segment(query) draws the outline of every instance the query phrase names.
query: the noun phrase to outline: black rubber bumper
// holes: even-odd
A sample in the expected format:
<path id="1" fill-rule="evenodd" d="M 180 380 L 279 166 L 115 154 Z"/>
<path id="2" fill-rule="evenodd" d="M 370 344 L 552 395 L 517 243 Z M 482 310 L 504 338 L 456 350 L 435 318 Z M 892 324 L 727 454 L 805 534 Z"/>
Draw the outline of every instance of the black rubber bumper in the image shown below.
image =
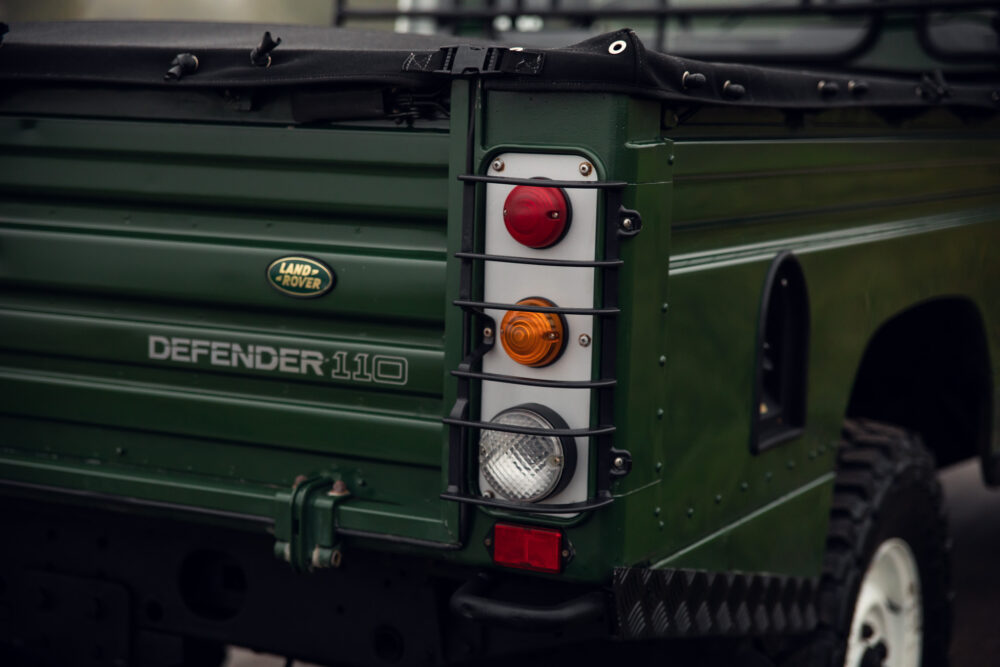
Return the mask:
<path id="1" fill-rule="evenodd" d="M 722 573 L 675 569 L 616 568 L 613 577 L 611 595 L 601 591 L 593 591 L 557 604 L 542 606 L 491 598 L 492 581 L 488 575 L 480 574 L 459 588 L 451 597 L 450 606 L 454 615 L 485 624 L 523 631 L 545 631 L 612 618 L 614 623 L 613 633 L 622 639 L 725 637 L 746 637 L 805 633 L 813 629 L 817 623 L 816 605 L 817 579 L 757 573 Z"/>
<path id="2" fill-rule="evenodd" d="M 450 599 L 450 606 L 453 613 L 470 620 L 522 631 L 546 631 L 598 620 L 609 613 L 610 607 L 607 596 L 599 591 L 588 593 L 561 603 L 547 606 L 531 605 L 489 598 L 492 582 L 488 576 L 481 574 L 472 579 L 457 590 Z"/>

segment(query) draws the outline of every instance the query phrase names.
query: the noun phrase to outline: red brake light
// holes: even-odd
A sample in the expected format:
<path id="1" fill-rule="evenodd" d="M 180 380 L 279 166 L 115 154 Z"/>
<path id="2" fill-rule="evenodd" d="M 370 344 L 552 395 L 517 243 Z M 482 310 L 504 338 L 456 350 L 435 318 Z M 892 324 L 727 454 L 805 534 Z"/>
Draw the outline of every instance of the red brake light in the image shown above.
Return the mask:
<path id="1" fill-rule="evenodd" d="M 507 230 L 515 240 L 526 246 L 539 249 L 548 247 L 559 241 L 565 234 L 569 227 L 571 213 L 569 203 L 564 193 L 558 188 L 520 185 L 514 188 L 507 197 L 504 204 L 503 217 Z"/>
<path id="2" fill-rule="evenodd" d="M 493 533 L 493 559 L 495 563 L 511 567 L 542 572 L 559 573 L 562 569 L 562 532 L 558 530 L 526 527 L 504 524 L 496 524 Z"/>

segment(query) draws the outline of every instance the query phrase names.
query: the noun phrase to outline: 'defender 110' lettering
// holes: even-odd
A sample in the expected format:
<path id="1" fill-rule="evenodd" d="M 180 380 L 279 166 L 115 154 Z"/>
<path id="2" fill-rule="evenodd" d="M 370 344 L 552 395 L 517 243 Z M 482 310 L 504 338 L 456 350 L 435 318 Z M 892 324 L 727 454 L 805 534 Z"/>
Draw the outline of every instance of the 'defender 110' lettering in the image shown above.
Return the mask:
<path id="1" fill-rule="evenodd" d="M 408 361 L 405 357 L 364 352 L 349 353 L 343 350 L 337 351 L 328 357 L 317 350 L 188 338 L 150 335 L 148 339 L 148 359 L 196 364 L 203 363 L 218 367 L 243 368 L 294 374 L 312 375 L 345 381 L 397 385 L 406 385 L 408 378 Z"/>

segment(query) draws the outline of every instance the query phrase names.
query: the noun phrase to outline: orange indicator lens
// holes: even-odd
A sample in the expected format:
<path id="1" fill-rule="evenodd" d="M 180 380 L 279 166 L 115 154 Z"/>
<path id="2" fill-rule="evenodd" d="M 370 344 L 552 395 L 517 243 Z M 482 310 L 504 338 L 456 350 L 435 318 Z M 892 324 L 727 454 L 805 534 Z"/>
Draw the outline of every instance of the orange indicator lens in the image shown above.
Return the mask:
<path id="1" fill-rule="evenodd" d="M 567 327 L 562 316 L 556 313 L 517 311 L 508 311 L 501 321 L 500 340 L 504 349 L 513 360 L 521 364 L 532 367 L 541 367 L 551 364 L 560 356 L 565 344 Z M 518 301 L 516 305 L 554 307 L 554 303 L 539 297 L 533 297 Z"/>

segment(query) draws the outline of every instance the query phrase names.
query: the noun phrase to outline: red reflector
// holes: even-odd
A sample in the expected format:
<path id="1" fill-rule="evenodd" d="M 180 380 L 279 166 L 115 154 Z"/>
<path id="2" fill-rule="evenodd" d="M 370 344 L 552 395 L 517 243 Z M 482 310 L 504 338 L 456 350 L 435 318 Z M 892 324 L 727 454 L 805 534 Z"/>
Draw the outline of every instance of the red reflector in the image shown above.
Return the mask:
<path id="1" fill-rule="evenodd" d="M 493 559 L 497 564 L 536 571 L 558 573 L 562 568 L 562 533 L 558 530 L 534 528 L 502 524 L 496 524 L 494 528 L 493 549 Z"/>
<path id="2" fill-rule="evenodd" d="M 568 229 L 570 221 L 570 207 L 563 192 L 556 188 L 529 186 L 514 187 L 504 202 L 503 217 L 507 230 L 515 240 L 524 245 L 539 249 L 548 247 L 559 241 Z"/>

